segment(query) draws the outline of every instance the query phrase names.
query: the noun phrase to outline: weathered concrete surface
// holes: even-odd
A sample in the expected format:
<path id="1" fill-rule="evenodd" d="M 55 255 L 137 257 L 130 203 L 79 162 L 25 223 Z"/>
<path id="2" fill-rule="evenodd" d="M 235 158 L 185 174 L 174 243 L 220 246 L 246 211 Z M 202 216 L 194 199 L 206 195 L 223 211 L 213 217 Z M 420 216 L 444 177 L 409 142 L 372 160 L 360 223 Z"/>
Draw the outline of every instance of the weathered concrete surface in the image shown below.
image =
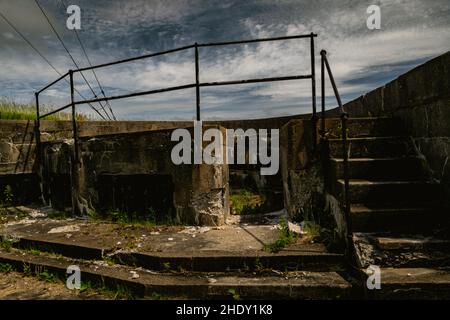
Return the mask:
<path id="1" fill-rule="evenodd" d="M 33 270 L 45 269 L 65 278 L 68 265 L 78 265 L 82 272 L 83 281 L 89 281 L 94 285 L 101 285 L 114 288 L 118 285 L 124 286 L 133 294 L 139 297 L 144 296 L 151 297 L 154 293 L 172 296 L 180 296 L 205 299 L 224 298 L 232 299 L 229 289 L 234 289 L 240 297 L 246 299 L 259 299 L 263 298 L 284 299 L 334 299 L 347 297 L 351 291 L 351 285 L 336 272 L 307 272 L 303 271 L 265 274 L 257 275 L 235 274 L 237 275 L 185 273 L 160 273 L 143 269 L 117 265 L 110 265 L 101 261 L 83 261 L 43 255 L 34 255 L 16 251 L 6 252 L 0 250 L 0 262 L 12 264 L 21 272 L 25 264 Z"/>
<path id="2" fill-rule="evenodd" d="M 75 200 L 81 213 L 86 214 L 93 211 L 102 212 L 115 209 L 132 212 L 136 210 L 141 212 L 150 208 L 157 211 L 164 210 L 166 216 L 157 218 L 169 218 L 177 222 L 198 225 L 223 225 L 229 212 L 228 189 L 228 166 L 219 164 L 207 165 L 186 164 L 176 165 L 171 161 L 171 151 L 178 142 L 171 141 L 172 130 L 158 130 L 158 131 L 100 136 L 92 138 L 82 138 L 80 142 L 81 163 L 76 177 L 69 176 L 71 170 L 70 161 L 73 145 L 72 141 L 68 141 L 44 144 L 44 157 L 47 181 L 65 176 L 65 181 L 71 181 L 77 195 Z M 113 193 L 122 192 L 129 192 L 129 197 L 133 197 L 133 193 L 147 191 L 133 188 L 133 184 L 138 182 L 132 177 L 138 175 L 150 178 L 165 176 L 170 187 L 165 194 L 151 195 L 159 190 L 156 184 L 149 183 L 148 194 L 134 201 L 141 201 L 153 197 L 154 202 L 147 203 L 147 207 L 127 208 L 137 203 L 128 203 L 125 207 L 118 205 Z M 129 182 L 121 189 L 113 189 L 117 186 L 113 181 L 112 197 L 101 189 L 107 187 L 101 183 L 104 176 L 130 176 Z M 69 184 L 55 183 L 46 186 L 50 197 L 61 188 L 66 188 L 66 193 L 70 194 Z M 159 203 L 163 197 L 169 197 L 163 204 Z M 192 127 L 190 129 L 192 138 L 194 136 Z"/>
<path id="3" fill-rule="evenodd" d="M 25 189 L 31 190 L 35 193 L 40 193 L 40 187 L 35 177 L 31 180 L 27 177 L 37 173 L 35 150 L 35 122 L 28 120 L 0 120 L 0 188 L 10 183 L 5 175 L 16 174 L 17 181 L 13 182 L 15 194 L 20 194 L 21 204 L 28 204 L 40 200 L 35 197 L 23 197 L 21 191 Z M 124 133 L 134 133 L 192 127 L 193 121 L 78 121 L 78 130 L 80 137 L 91 137 Z M 252 120 L 204 121 L 205 126 L 215 126 L 220 125 L 232 129 L 240 128 L 245 129 L 250 128 L 257 129 L 262 128 L 266 129 L 279 128 L 285 123 L 294 118 L 303 116 L 289 116 L 285 117 Z M 63 145 L 72 138 L 72 123 L 68 121 L 50 121 L 42 120 L 41 125 L 41 142 L 57 141 Z M 273 190 L 279 191 L 280 175 L 273 179 L 263 179 L 259 172 L 260 167 L 255 165 L 246 166 L 247 172 L 256 180 L 261 182 L 259 191 L 267 194 L 269 199 L 273 198 Z M 60 209 L 70 206 L 71 201 L 70 197 L 58 192 L 53 192 L 51 201 Z M 65 172 L 64 175 L 49 177 L 66 186 L 61 189 L 65 190 L 71 181 Z M 217 219 L 214 212 L 210 212 L 211 216 L 205 220 Z M 232 165 L 231 170 L 236 169 Z M 213 197 L 211 201 L 216 202 Z M 24 175 L 21 178 L 18 174 Z M 220 198 L 220 194 L 215 195 Z M 55 149 L 55 153 L 59 151 Z"/>
<path id="4" fill-rule="evenodd" d="M 308 215 L 315 204 L 315 197 L 323 192 L 324 181 L 321 172 L 321 167 L 313 151 L 312 130 L 312 123 L 307 120 L 292 120 L 282 128 L 280 135 L 280 159 L 283 182 L 285 203 L 285 207 L 290 217 L 301 215 Z"/>
<path id="5" fill-rule="evenodd" d="M 439 182 L 445 191 L 445 195 L 442 200 L 450 206 L 450 90 L 450 52 L 446 53 L 419 66 L 385 85 L 370 92 L 344 105 L 351 117 L 384 116 L 395 117 L 408 134 L 413 137 L 417 148 L 421 155 L 426 158 L 431 173 L 434 179 Z M 337 115 L 338 110 L 334 109 L 326 113 Z"/>
<path id="6" fill-rule="evenodd" d="M 66 268 L 70 265 L 79 265 L 82 273 L 82 281 L 114 288 L 118 284 L 126 287 L 129 291 L 138 296 L 150 296 L 154 293 L 193 298 L 232 298 L 229 290 L 233 289 L 241 298 L 310 299 L 332 299 L 350 297 L 353 287 L 337 272 L 342 270 L 342 255 L 328 253 L 323 245 L 300 241 L 287 247 L 278 253 L 270 253 L 263 250 L 263 245 L 276 240 L 279 235 L 278 225 L 229 225 L 221 227 L 200 227 L 126 226 L 108 223 L 95 223 L 72 219 L 59 221 L 48 219 L 45 210 L 22 208 L 29 215 L 22 220 L 14 219 L 3 225 L 0 233 L 3 237 L 14 241 L 14 248 L 8 252 L 0 249 L 0 263 L 9 263 L 21 272 L 26 264 L 32 271 L 46 270 L 59 275 L 63 280 L 66 276 Z M 100 257 L 86 256 L 86 248 L 97 248 L 105 251 Z M 239 267 L 234 269 L 235 263 L 239 263 Z"/>
<path id="7" fill-rule="evenodd" d="M 23 208 L 22 212 L 28 213 L 28 217 L 21 220 L 9 219 L 0 227 L 0 236 L 13 242 L 14 247 L 25 249 L 30 248 L 61 254 L 68 257 L 86 259 L 102 259 L 107 256 L 123 264 L 136 265 L 155 270 L 164 270 L 167 263 L 173 269 L 183 268 L 185 270 L 214 271 L 255 269 L 268 268 L 280 270 L 301 268 L 303 270 L 326 271 L 332 266 L 335 271 L 342 266 L 342 255 L 328 252 L 323 244 L 310 242 L 309 238 L 301 238 L 295 243 L 287 246 L 277 253 L 270 253 L 265 247 L 275 242 L 280 237 L 279 216 L 265 224 L 229 224 L 221 227 L 137 226 L 85 221 L 77 219 L 59 220 L 46 219 L 46 210 Z M 13 215 L 15 210 L 10 210 Z"/>
<path id="8" fill-rule="evenodd" d="M 419 300 L 428 299 L 445 300 L 450 298 L 450 272 L 446 270 L 423 268 L 383 268 L 381 271 L 381 290 L 371 290 L 369 298 L 376 299 L 421 299 Z"/>

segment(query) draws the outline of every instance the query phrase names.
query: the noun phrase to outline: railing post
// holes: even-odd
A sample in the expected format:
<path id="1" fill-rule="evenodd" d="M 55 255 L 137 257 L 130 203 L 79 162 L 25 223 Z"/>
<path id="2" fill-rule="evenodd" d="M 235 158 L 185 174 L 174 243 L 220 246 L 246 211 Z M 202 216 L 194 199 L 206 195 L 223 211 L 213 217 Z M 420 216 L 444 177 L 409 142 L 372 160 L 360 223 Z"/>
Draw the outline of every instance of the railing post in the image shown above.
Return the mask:
<path id="1" fill-rule="evenodd" d="M 39 96 L 39 92 L 35 92 L 36 114 L 35 130 L 36 148 L 36 161 L 37 173 L 39 182 L 41 197 L 43 204 L 46 205 L 46 191 L 43 165 L 44 167 L 43 155 L 43 151 L 41 143 L 40 126 L 40 113 Z"/>
<path id="2" fill-rule="evenodd" d="M 312 120 L 313 132 L 313 146 L 315 147 L 317 143 L 317 122 L 316 101 L 316 88 L 315 67 L 315 62 L 314 33 L 311 33 L 310 40 L 310 44 L 311 66 L 311 74 L 312 96 L 312 106 L 313 112 L 311 120 Z"/>
<path id="3" fill-rule="evenodd" d="M 352 235 L 352 222 L 350 214 L 350 197 L 349 174 L 349 165 L 348 161 L 349 157 L 348 152 L 347 129 L 348 114 L 343 110 L 341 114 L 342 132 L 342 144 L 343 162 L 344 190 L 344 194 L 345 200 L 344 207 L 347 226 L 347 235 L 349 244 L 353 244 Z"/>
<path id="4" fill-rule="evenodd" d="M 325 64 L 324 59 L 326 54 L 326 50 L 321 50 L 320 54 L 321 56 L 321 131 L 320 133 L 322 138 L 326 137 L 325 136 Z"/>
<path id="5" fill-rule="evenodd" d="M 36 113 L 35 132 L 36 138 L 36 151 L 37 149 L 36 158 L 37 161 L 39 166 L 41 158 L 40 151 L 41 147 L 40 132 L 40 114 L 39 97 L 39 93 L 37 92 L 35 93 Z"/>
<path id="6" fill-rule="evenodd" d="M 199 121 L 200 121 L 201 118 L 200 113 L 200 95 L 199 76 L 199 60 L 198 45 L 199 44 L 195 43 L 195 66 L 196 86 L 196 120 Z"/>
<path id="7" fill-rule="evenodd" d="M 79 160 L 78 137 L 78 131 L 76 119 L 76 107 L 74 99 L 74 89 L 73 70 L 69 70 L 70 82 L 71 105 L 72 113 L 72 126 L 74 143 L 73 150 L 73 159 L 71 168 L 72 202 L 72 213 L 77 216 L 79 212 L 77 203 L 78 201 L 78 189 L 79 167 Z"/>

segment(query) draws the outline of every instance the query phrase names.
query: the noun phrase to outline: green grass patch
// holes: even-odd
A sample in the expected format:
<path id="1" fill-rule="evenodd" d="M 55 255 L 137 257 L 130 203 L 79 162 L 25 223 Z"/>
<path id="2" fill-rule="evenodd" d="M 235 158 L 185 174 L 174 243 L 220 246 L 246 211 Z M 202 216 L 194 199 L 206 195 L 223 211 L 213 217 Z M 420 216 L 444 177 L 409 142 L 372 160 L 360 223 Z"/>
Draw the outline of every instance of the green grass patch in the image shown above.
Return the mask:
<path id="1" fill-rule="evenodd" d="M 62 220 L 70 218 L 72 218 L 72 213 L 64 211 L 50 211 L 52 212 L 48 213 L 48 218 L 56 220 Z"/>
<path id="2" fill-rule="evenodd" d="M 6 252 L 10 252 L 12 247 L 12 241 L 3 237 L 4 236 L 0 236 L 0 248 L 6 251 Z"/>
<path id="3" fill-rule="evenodd" d="M 296 234 L 289 230 L 288 224 L 287 223 L 284 219 L 280 221 L 280 226 L 281 228 L 279 232 L 279 236 L 277 240 L 274 242 L 265 246 L 265 249 L 270 252 L 275 253 L 280 251 L 285 247 L 290 244 L 294 243 L 297 239 L 298 238 Z"/>
<path id="4" fill-rule="evenodd" d="M 11 264 L 7 263 L 0 263 L 0 273 L 9 273 L 15 271 L 14 267 Z"/>
<path id="5" fill-rule="evenodd" d="M 101 214 L 96 212 L 92 212 L 88 213 L 89 218 L 94 221 L 101 222 L 113 222 L 125 226 L 147 227 L 164 226 L 174 226 L 179 225 L 172 217 L 171 213 L 169 212 L 168 216 L 163 219 L 157 219 L 157 212 L 153 208 L 149 208 L 146 212 L 129 212 L 123 211 L 116 209 L 109 211 L 109 213 Z"/>
<path id="6" fill-rule="evenodd" d="M 325 244 L 325 245 L 330 252 L 343 252 L 345 249 L 345 243 L 338 231 L 336 227 L 332 228 L 322 226 L 313 221 L 304 221 L 304 231 L 306 232 L 305 236 L 304 236 L 306 240 Z"/>
<path id="7" fill-rule="evenodd" d="M 4 97 L 0 97 L 0 120 L 36 120 L 36 108 L 34 104 L 29 104 L 19 103 L 10 98 Z M 59 112 L 45 118 L 45 120 L 71 120 L 71 113 L 65 112 Z M 53 111 L 55 107 L 42 105 L 40 108 L 40 113 L 43 114 Z M 85 121 L 90 120 L 89 116 L 82 114 L 77 114 L 76 116 L 77 120 L 81 121 Z"/>
<path id="8" fill-rule="evenodd" d="M 234 300 L 239 301 L 237 300 L 241 300 L 241 298 L 237 290 L 233 288 L 229 288 L 231 289 L 228 289 L 228 293 L 230 294 L 233 299 Z"/>
<path id="9" fill-rule="evenodd" d="M 45 268 L 41 269 L 43 270 L 36 270 L 35 274 L 36 276 L 39 280 L 51 283 L 55 283 L 60 281 L 60 280 L 57 274 L 49 271 Z"/>
<path id="10" fill-rule="evenodd" d="M 255 193 L 249 190 L 235 190 L 230 196 L 231 206 L 231 210 L 232 214 L 239 215 L 254 214 L 258 214 L 264 212 L 266 204 L 266 200 L 265 196 Z"/>

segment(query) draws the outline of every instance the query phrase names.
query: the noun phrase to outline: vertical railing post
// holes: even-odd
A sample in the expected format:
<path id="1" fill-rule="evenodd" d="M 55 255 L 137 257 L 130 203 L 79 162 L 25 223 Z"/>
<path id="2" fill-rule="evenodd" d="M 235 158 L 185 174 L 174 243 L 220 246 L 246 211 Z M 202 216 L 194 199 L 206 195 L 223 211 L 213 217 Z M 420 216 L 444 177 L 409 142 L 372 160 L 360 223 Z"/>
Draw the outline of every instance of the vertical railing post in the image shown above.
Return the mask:
<path id="1" fill-rule="evenodd" d="M 352 235 L 352 222 L 350 214 L 350 197 L 349 174 L 349 161 L 348 163 L 349 156 L 348 152 L 347 129 L 348 114 L 342 109 L 341 117 L 342 129 L 342 146 L 343 160 L 344 192 L 344 207 L 347 226 L 347 239 L 350 246 L 353 242 Z"/>
<path id="2" fill-rule="evenodd" d="M 75 162 L 77 165 L 79 160 L 78 145 L 78 134 L 76 118 L 76 107 L 74 101 L 74 89 L 73 72 L 71 69 L 69 72 L 70 80 L 71 100 L 72 121 L 72 126 L 74 142 L 74 156 Z"/>
<path id="3" fill-rule="evenodd" d="M 313 112 L 311 120 L 312 121 L 313 131 L 312 130 L 313 138 L 313 146 L 315 147 L 317 143 L 317 122 L 316 101 L 316 88 L 315 67 L 315 60 L 314 39 L 314 33 L 311 33 L 310 40 L 310 44 L 311 66 L 311 74 L 312 96 L 312 108 Z"/>
<path id="4" fill-rule="evenodd" d="M 44 163 L 43 156 L 43 151 L 41 143 L 40 124 L 40 113 L 39 96 L 39 92 L 35 92 L 36 114 L 35 130 L 36 148 L 36 165 L 39 182 L 41 197 L 43 204 L 46 205 L 46 193 L 45 181 L 43 171 L 44 171 L 43 167 Z"/>
<path id="5" fill-rule="evenodd" d="M 40 132 L 40 114 L 39 97 L 39 93 L 37 92 L 35 93 L 36 113 L 35 132 L 36 138 L 35 136 L 36 142 L 36 151 L 37 149 L 36 157 L 37 162 L 38 160 L 38 165 L 40 164 L 41 158 L 40 151 L 41 147 Z"/>
<path id="6" fill-rule="evenodd" d="M 201 117 L 200 112 L 200 95 L 199 76 L 199 58 L 198 45 L 199 44 L 195 43 L 195 66 L 196 86 L 196 120 L 199 121 L 200 121 Z"/>
<path id="7" fill-rule="evenodd" d="M 326 55 L 326 51 L 322 49 L 320 53 L 321 57 L 321 131 L 320 133 L 322 138 L 326 137 L 325 136 L 325 67 L 324 56 Z"/>
<path id="8" fill-rule="evenodd" d="M 73 70 L 69 70 L 70 82 L 71 105 L 72 113 L 72 120 L 73 140 L 74 138 L 73 147 L 73 159 L 71 169 L 71 177 L 72 199 L 72 213 L 77 216 L 79 212 L 77 203 L 78 201 L 78 191 L 79 161 L 78 138 L 78 131 L 76 119 L 76 107 L 74 99 L 74 89 Z"/>

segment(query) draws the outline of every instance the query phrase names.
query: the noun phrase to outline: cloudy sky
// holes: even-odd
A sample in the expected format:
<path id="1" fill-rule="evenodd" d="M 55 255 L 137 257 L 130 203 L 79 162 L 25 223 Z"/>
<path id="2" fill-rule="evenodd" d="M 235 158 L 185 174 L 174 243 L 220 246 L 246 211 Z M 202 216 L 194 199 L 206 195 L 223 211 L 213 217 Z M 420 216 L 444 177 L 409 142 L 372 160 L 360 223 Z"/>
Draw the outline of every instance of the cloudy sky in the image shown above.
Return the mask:
<path id="1" fill-rule="evenodd" d="M 78 4 L 82 10 L 80 37 L 93 64 L 97 64 L 197 43 L 201 43 L 302 34 L 317 32 L 316 53 L 326 48 L 343 100 L 347 101 L 381 85 L 427 60 L 450 50 L 450 0 L 316 0 L 312 1 L 302 0 L 127 0 L 39 0 L 79 65 L 88 65 L 73 31 L 66 29 L 66 4 Z M 310 74 L 309 41 L 300 39 L 279 42 L 200 49 L 200 81 L 224 81 L 250 78 Z M 201 97 L 203 118 L 257 118 L 311 112 L 311 82 L 306 80 L 284 82 L 209 88 L 202 89 Z M 188 51 L 98 70 L 97 75 L 108 96 L 193 83 L 195 79 L 194 50 Z M 59 76 L 0 17 L 0 96 L 7 96 L 21 102 L 31 102 L 36 91 Z M 74 66 L 33 0 L 0 0 L 0 11 L 63 73 Z M 110 102 L 115 114 L 121 119 L 192 119 L 195 115 L 195 91 L 189 90 L 180 91 Z M 42 98 L 45 103 L 58 106 L 68 103 L 68 86 L 63 82 L 49 89 Z M 369 30 L 366 25 L 367 7 L 373 3 L 381 7 L 381 30 Z M 76 82 L 78 90 L 87 98 L 93 95 L 79 76 Z M 85 76 L 98 94 L 98 86 L 92 73 L 86 71 Z M 320 81 L 319 56 L 316 60 L 319 85 Z M 82 106 L 81 111 L 92 112 L 87 106 Z M 334 101 L 328 96 L 329 106 L 334 106 Z"/>

